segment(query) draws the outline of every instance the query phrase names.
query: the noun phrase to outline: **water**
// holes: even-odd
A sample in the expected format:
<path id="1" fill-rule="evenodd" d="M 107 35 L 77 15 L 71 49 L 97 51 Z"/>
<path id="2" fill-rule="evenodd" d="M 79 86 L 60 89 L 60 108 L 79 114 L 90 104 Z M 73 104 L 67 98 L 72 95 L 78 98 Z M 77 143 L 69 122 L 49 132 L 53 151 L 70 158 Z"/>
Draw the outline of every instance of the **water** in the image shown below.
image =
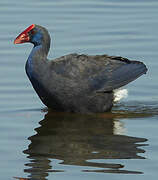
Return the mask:
<path id="1" fill-rule="evenodd" d="M 45 1 L 37 0 L 33 1 L 27 0 L 22 1 L 18 0 L 0 0 L 1 25 L 0 32 L 0 121 L 0 175 L 1 179 L 6 180 L 15 179 L 14 177 L 33 179 L 77 179 L 115 179 L 155 179 L 157 176 L 158 162 L 157 153 L 158 145 L 157 141 L 158 133 L 157 129 L 158 125 L 158 103 L 157 86 L 158 28 L 157 22 L 158 16 L 158 1 L 154 0 L 149 1 L 145 0 L 138 1 L 116 0 L 89 0 L 81 1 L 63 0 Z M 13 45 L 13 40 L 18 34 L 32 23 L 35 23 L 47 27 L 52 37 L 52 43 L 51 50 L 49 54 L 49 58 L 55 58 L 69 53 L 102 54 L 116 55 L 143 61 L 147 65 L 149 70 L 147 74 L 126 86 L 129 92 L 129 96 L 126 99 L 115 105 L 111 113 L 100 114 L 96 115 L 85 115 L 62 113 L 47 112 L 32 88 L 25 74 L 24 69 L 25 62 L 33 46 L 29 44 L 19 45 Z"/>

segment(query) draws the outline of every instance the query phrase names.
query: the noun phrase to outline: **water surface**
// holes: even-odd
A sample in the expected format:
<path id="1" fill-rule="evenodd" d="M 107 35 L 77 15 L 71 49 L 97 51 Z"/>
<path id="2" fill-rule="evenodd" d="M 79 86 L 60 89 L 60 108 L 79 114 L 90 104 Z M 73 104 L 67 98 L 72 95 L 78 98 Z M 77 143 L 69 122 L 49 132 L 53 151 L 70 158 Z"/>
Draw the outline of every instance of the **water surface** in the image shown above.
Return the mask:
<path id="1" fill-rule="evenodd" d="M 118 0 L 103 0 L 99 1 L 95 0 L 78 0 L 74 1 L 70 0 L 63 0 L 45 1 L 37 0 L 33 1 L 27 0 L 22 1 L 18 0 L 0 0 L 0 7 L 1 16 L 0 41 L 0 123 L 1 121 L 0 132 L 1 137 L 0 144 L 0 173 L 1 179 L 8 180 L 18 177 L 32 179 L 98 179 L 150 179 L 155 179 L 157 176 L 158 162 L 157 153 L 158 145 L 157 141 L 158 133 L 157 129 L 158 125 L 158 97 L 157 92 L 158 86 L 157 82 L 158 32 L 158 25 L 157 21 L 158 17 L 158 1 L 154 0 L 149 1 L 145 0 L 140 1 Z M 49 58 L 55 58 L 69 53 L 92 54 L 105 54 L 122 56 L 131 59 L 135 59 L 143 61 L 147 66 L 149 70 L 147 74 L 126 86 L 129 92 L 129 96 L 119 103 L 115 105 L 111 113 L 92 115 L 84 115 L 64 113 L 57 113 L 45 110 L 45 106 L 40 101 L 33 89 L 25 74 L 24 68 L 26 60 L 33 46 L 29 44 L 17 45 L 13 45 L 13 40 L 18 34 L 32 23 L 39 24 L 46 27 L 49 31 L 52 38 L 51 50 L 49 54 Z"/>

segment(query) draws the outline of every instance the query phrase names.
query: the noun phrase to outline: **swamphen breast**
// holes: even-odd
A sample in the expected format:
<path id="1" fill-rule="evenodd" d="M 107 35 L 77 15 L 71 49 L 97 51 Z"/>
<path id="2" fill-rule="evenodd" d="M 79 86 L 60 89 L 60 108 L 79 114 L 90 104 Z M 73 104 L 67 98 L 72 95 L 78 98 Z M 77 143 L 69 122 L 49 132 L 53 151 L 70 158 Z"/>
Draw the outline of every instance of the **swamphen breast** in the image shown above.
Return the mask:
<path id="1" fill-rule="evenodd" d="M 50 45 L 50 36 L 47 30 L 43 27 L 38 25 L 32 24 L 17 37 L 14 41 L 15 44 L 18 44 L 28 42 L 32 43 L 34 46 L 30 54 L 26 63 L 26 72 L 31 82 L 33 87 L 43 103 L 49 108 L 59 111 L 75 112 L 84 113 L 89 113 L 104 112 L 108 111 L 112 108 L 113 104 L 114 96 L 113 90 L 117 89 L 123 86 L 136 79 L 142 75 L 147 72 L 147 68 L 142 62 L 136 61 L 132 61 L 125 58 L 105 55 L 95 55 L 95 56 L 72 54 L 66 55 L 51 61 L 47 59 L 47 55 L 49 51 Z"/>

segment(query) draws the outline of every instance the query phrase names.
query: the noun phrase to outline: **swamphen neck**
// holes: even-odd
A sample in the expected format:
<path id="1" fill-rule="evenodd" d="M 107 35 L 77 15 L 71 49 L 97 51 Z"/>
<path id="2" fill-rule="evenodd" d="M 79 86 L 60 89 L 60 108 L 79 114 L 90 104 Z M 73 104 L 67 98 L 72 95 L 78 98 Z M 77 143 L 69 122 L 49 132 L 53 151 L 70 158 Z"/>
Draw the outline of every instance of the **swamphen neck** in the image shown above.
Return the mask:
<path id="1" fill-rule="evenodd" d="M 49 69 L 47 65 L 48 64 L 47 57 L 50 47 L 50 42 L 51 40 L 48 32 L 44 27 L 37 25 L 33 24 L 30 26 L 25 30 L 14 40 L 14 44 L 18 44 L 25 43 L 29 42 L 33 44 L 34 46 L 27 60 L 25 68 L 26 70 L 26 72 L 35 90 L 44 104 L 48 105 L 49 98 L 49 94 L 45 87 L 44 88 L 43 81 L 42 77 L 43 78 L 47 77 L 47 73 L 49 73 Z M 50 81 L 47 79 L 45 80 L 44 80 L 46 83 Z"/>

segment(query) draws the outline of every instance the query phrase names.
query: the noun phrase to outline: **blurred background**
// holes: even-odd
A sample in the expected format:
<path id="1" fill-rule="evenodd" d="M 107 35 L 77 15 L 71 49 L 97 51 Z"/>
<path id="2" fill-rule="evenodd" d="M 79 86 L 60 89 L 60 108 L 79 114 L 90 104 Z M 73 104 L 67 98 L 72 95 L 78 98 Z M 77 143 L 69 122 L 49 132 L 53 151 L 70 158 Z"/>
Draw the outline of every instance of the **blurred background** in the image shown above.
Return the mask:
<path id="1" fill-rule="evenodd" d="M 158 94 L 157 71 L 158 63 L 157 59 L 158 53 L 158 0 L 98 0 L 50 0 L 33 0 L 22 0 L 0 0 L 0 112 L 0 156 L 1 160 L 0 165 L 0 173 L 2 179 L 13 179 L 13 177 L 24 177 L 30 179 L 88 179 L 108 178 L 111 179 L 145 179 L 157 177 L 158 160 L 157 155 L 158 144 L 157 141 Z M 147 74 L 126 86 L 129 96 L 119 103 L 115 105 L 111 113 L 106 113 L 102 115 L 88 116 L 48 112 L 44 110 L 45 106 L 40 101 L 33 89 L 25 73 L 25 63 L 32 48 L 32 44 L 14 45 L 13 42 L 17 35 L 33 23 L 41 25 L 47 28 L 50 34 L 52 41 L 49 57 L 51 59 L 71 53 L 88 54 L 104 54 L 120 56 L 144 62 L 148 68 Z"/>

